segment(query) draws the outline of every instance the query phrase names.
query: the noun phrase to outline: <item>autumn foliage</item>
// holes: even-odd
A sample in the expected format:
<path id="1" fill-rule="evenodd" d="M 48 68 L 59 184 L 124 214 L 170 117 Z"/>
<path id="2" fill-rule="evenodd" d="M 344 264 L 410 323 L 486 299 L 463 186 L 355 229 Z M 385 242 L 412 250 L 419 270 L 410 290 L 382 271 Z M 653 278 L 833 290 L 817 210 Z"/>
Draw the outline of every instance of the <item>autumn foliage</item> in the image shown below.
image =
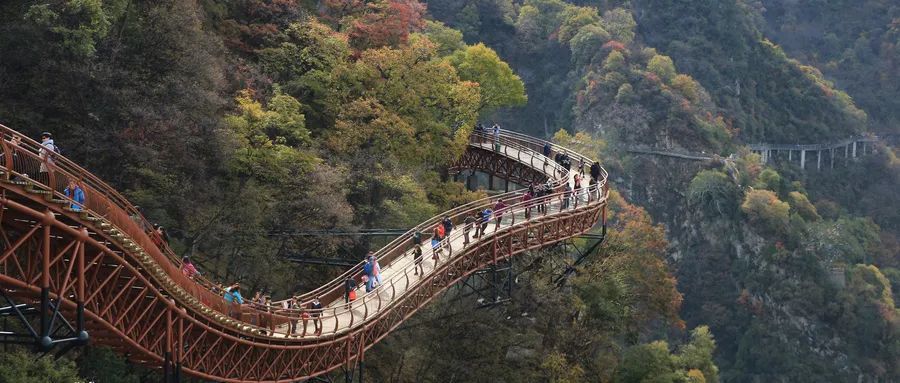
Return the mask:
<path id="1" fill-rule="evenodd" d="M 324 5 L 324 16 L 339 25 L 342 31 L 347 33 L 353 47 L 359 50 L 384 46 L 396 47 L 407 42 L 410 32 L 421 30 L 424 26 L 423 16 L 425 12 L 425 6 L 416 0 L 385 0 L 368 3 L 358 0 L 325 0 Z"/>

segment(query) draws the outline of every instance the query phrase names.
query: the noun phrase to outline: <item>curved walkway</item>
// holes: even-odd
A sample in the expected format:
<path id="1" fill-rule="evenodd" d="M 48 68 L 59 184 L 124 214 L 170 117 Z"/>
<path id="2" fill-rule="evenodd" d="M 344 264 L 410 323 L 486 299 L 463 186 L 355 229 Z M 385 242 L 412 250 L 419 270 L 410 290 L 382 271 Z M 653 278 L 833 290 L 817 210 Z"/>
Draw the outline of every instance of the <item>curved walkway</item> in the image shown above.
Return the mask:
<path id="1" fill-rule="evenodd" d="M 363 357 L 363 352 L 457 280 L 497 260 L 581 234 L 605 218 L 607 176 L 604 170 L 597 188 L 574 197 L 562 191 L 575 175 L 540 154 L 546 143 L 554 152 L 567 151 L 576 164 L 583 156 L 538 139 L 507 131 L 498 137 L 474 136 L 459 167 L 481 167 L 508 179 L 549 182 L 556 193 L 522 204 L 520 192 L 511 192 L 466 204 L 420 224 L 375 253 L 382 264 L 383 282 L 377 289 L 347 306 L 342 302 L 344 278 L 360 275 L 361 263 L 323 286 L 300 297 L 305 306 L 317 294 L 327 306 L 322 312 L 281 309 L 280 304 L 271 307 L 231 306 L 225 303 L 210 281 L 188 279 L 180 273 L 178 256 L 167 247 L 157 247 L 146 233 L 149 224 L 125 198 L 91 174 L 60 155 L 39 156 L 39 144 L 1 125 L 3 155 L 0 160 L 2 172 L 3 250 L 0 260 L 0 286 L 9 294 L 29 301 L 36 308 L 57 307 L 64 316 L 78 319 L 78 329 L 90 332 L 94 341 L 129 353 L 135 361 L 182 371 L 201 378 L 231 382 L 254 381 L 289 381 L 321 374 Z M 443 255 L 435 266 L 429 249 L 424 250 L 425 275 L 412 275 L 412 234 L 417 230 L 427 233 L 446 214 L 457 226 L 448 239 L 454 252 Z M 509 202 L 500 225 L 490 222 L 486 235 L 464 248 L 462 242 L 461 218 L 495 204 L 500 198 Z M 70 179 L 82 182 L 87 199 L 82 209 L 72 209 L 72 202 L 61 192 Z M 313 318 L 321 319 L 321 330 L 316 334 Z M 538 204 L 548 206 L 543 214 L 535 211 Z M 291 332 L 291 323 L 297 324 L 297 332 Z"/>

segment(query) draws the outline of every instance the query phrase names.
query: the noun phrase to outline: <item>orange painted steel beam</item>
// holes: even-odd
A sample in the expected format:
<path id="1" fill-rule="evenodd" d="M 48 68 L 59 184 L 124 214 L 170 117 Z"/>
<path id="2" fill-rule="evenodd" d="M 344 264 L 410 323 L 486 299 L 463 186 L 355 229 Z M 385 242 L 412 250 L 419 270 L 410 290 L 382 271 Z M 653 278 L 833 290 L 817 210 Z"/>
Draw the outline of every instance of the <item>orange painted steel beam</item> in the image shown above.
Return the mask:
<path id="1" fill-rule="evenodd" d="M 347 310 L 342 300 L 344 278 L 360 276 L 361 264 L 355 265 L 338 278 L 300 297 L 305 304 L 318 294 L 327 307 L 318 314 L 322 333 L 316 336 L 305 330 L 312 318 L 305 318 L 299 310 L 243 305 L 241 319 L 228 318 L 229 307 L 207 279 L 188 279 L 180 273 L 180 258 L 166 246 L 157 247 L 145 230 L 150 225 L 121 194 L 81 167 L 54 153 L 42 158 L 37 143 L 0 124 L 0 222 L 0 288 L 37 306 L 44 296 L 58 304 L 64 316 L 82 315 L 87 332 L 96 334 L 92 341 L 130 352 L 130 359 L 157 367 L 166 362 L 166 369 L 205 379 L 229 382 L 287 382 L 320 375 L 364 358 L 364 352 L 453 284 L 494 262 L 582 234 L 606 219 L 607 175 L 604 169 L 599 185 L 590 191 L 594 200 L 563 209 L 563 184 L 570 182 L 570 173 L 540 154 L 547 143 L 553 152 L 567 151 L 578 164 L 584 157 L 573 151 L 518 133 L 504 132 L 498 137 L 475 134 L 465 153 L 450 167 L 453 172 L 469 169 L 481 171 L 524 185 L 531 183 L 550 184 L 554 191 L 548 196 L 521 203 L 522 191 L 509 192 L 460 206 L 420 224 L 375 253 L 390 274 L 376 292 L 362 296 Z M 426 233 L 446 215 L 456 222 L 471 213 L 493 206 L 499 198 L 508 201 L 507 222 L 486 234 L 465 249 L 459 248 L 419 280 L 410 277 L 412 234 L 418 230 Z M 73 179 L 82 183 L 87 197 L 80 211 L 69 208 L 72 202 L 58 188 Z M 289 321 L 304 326 L 303 335 L 287 336 Z M 554 211 L 524 216 L 525 209 L 534 209 L 542 203 Z M 244 319 L 267 317 L 268 329 L 247 323 Z M 461 227 L 452 233 L 450 241 L 461 239 Z M 43 166 L 47 171 L 46 184 L 38 170 Z"/>

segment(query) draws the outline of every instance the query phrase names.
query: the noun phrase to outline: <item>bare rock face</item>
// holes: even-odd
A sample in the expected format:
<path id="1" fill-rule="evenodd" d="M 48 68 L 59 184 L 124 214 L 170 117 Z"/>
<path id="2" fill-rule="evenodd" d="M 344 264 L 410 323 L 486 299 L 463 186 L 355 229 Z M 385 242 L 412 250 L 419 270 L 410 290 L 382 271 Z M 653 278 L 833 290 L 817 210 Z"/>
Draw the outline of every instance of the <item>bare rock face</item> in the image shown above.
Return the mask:
<path id="1" fill-rule="evenodd" d="M 510 346 L 507 350 L 505 357 L 506 360 L 513 362 L 525 362 L 536 357 L 537 353 L 535 349 L 518 346 Z"/>

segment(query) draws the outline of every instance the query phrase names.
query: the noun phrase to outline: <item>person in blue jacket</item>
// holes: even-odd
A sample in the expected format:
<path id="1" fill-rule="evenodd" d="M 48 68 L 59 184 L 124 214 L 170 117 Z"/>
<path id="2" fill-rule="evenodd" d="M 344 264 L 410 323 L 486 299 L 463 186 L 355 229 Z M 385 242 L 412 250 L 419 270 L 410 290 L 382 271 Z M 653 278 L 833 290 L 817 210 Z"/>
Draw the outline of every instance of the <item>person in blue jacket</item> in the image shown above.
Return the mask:
<path id="1" fill-rule="evenodd" d="M 78 183 L 73 180 L 70 180 L 68 186 L 64 190 L 65 196 L 73 200 L 75 203 L 71 204 L 70 208 L 75 211 L 81 211 L 83 208 L 85 200 L 85 195 L 83 190 Z"/>
<path id="2" fill-rule="evenodd" d="M 240 305 L 244 305 L 244 300 L 240 292 L 240 286 L 237 282 L 231 286 L 225 289 L 224 295 L 224 299 L 227 304 L 228 302 L 229 312 L 229 316 L 237 319 L 241 319 L 241 314 Z"/>
<path id="3" fill-rule="evenodd" d="M 371 262 L 369 257 L 366 257 L 363 267 L 363 272 L 366 277 L 365 279 L 366 287 L 366 293 L 370 292 L 373 288 L 374 278 L 374 264 Z"/>

